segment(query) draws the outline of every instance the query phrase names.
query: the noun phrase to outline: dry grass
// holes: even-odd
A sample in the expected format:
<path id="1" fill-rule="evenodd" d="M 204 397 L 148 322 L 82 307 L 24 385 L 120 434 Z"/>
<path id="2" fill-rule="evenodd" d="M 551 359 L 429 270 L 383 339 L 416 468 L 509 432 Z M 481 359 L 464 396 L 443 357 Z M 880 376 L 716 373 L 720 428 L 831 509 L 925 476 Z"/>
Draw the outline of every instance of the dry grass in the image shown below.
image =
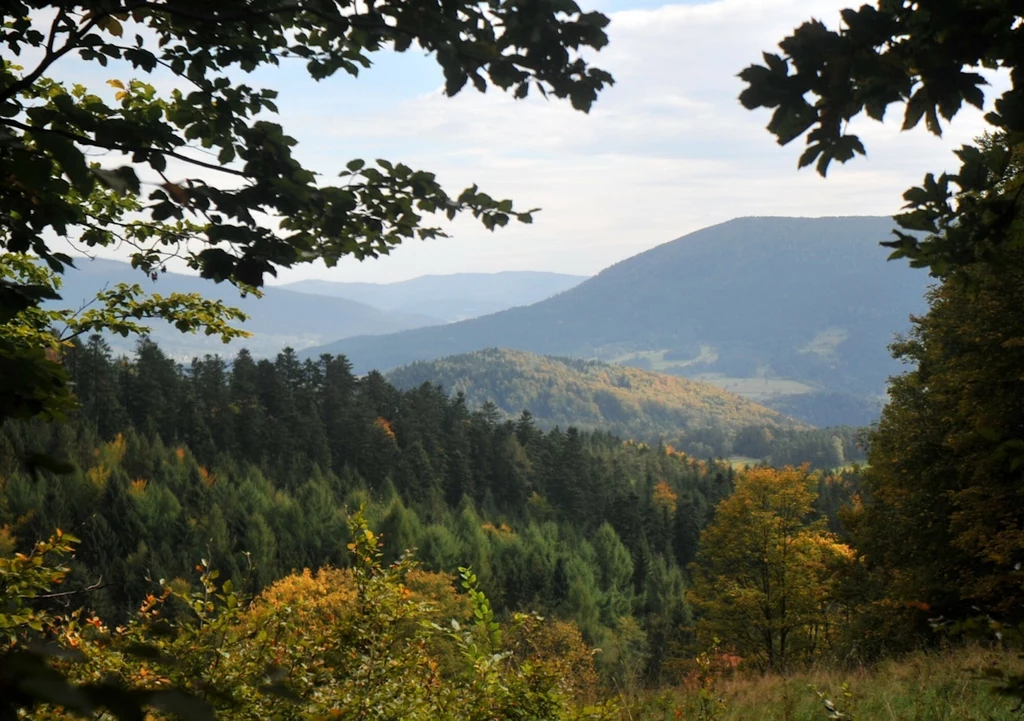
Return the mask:
<path id="1" fill-rule="evenodd" d="M 1014 713 L 1018 701 L 995 692 L 995 683 L 985 678 L 985 670 L 997 667 L 1008 673 L 1024 674 L 1024 661 L 1016 654 L 971 647 L 948 652 L 915 654 L 899 660 L 887 661 L 875 667 L 852 670 L 816 669 L 783 677 L 775 675 L 748 675 L 719 679 L 714 696 L 722 700 L 712 713 L 702 712 L 699 694 L 695 689 L 678 688 L 647 697 L 630 710 L 628 717 L 637 721 L 714 719 L 718 721 L 806 721 L 839 718 L 867 721 L 1019 721 L 1024 718 L 1024 712 Z M 831 717 L 819 692 L 832 701 L 843 716 Z"/>

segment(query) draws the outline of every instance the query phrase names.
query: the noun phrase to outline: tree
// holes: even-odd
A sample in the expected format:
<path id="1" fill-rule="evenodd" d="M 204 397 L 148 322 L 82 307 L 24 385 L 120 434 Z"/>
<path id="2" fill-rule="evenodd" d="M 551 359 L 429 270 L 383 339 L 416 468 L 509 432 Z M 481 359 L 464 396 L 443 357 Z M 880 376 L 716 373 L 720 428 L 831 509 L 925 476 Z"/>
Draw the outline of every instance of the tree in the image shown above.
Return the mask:
<path id="1" fill-rule="evenodd" d="M 433 55 L 445 73 L 447 95 L 454 95 L 469 83 L 482 92 L 492 85 L 523 99 L 531 89 L 569 101 L 586 112 L 612 76 L 585 63 L 580 52 L 605 45 L 607 17 L 561 0 L 522 3 L 464 0 L 439 5 L 421 0 L 387 0 L 364 6 L 352 0 L 252 0 L 245 3 L 133 0 L 16 0 L 6 6 L 0 38 L 0 197 L 2 201 L 0 280 L 0 409 L 5 416 L 60 412 L 71 399 L 56 359 L 43 352 L 62 337 L 46 332 L 53 321 L 68 321 L 70 311 L 57 318 L 40 318 L 40 302 L 59 297 L 54 283 L 23 262 L 28 252 L 59 276 L 74 260 L 52 244 L 54 234 L 84 249 L 119 246 L 131 249 L 133 266 L 156 277 L 169 257 L 183 257 L 201 276 L 252 290 L 277 269 L 320 259 L 331 267 L 343 257 L 376 258 L 406 239 L 444 236 L 424 215 L 470 213 L 490 229 L 533 216 L 472 186 L 453 196 L 445 192 L 432 174 L 385 160 L 349 162 L 337 186 L 321 181 L 293 157 L 296 141 L 266 117 L 276 112 L 275 91 L 248 86 L 240 74 L 283 62 L 304 61 L 310 77 L 321 81 L 340 71 L 356 76 L 380 49 L 406 51 L 415 46 Z M 141 317 L 165 318 L 182 328 L 230 335 L 237 312 L 198 297 L 146 298 L 139 287 L 120 286 L 102 298 L 86 332 L 112 327 L 137 333 Z M 111 77 L 103 88 L 86 88 L 73 68 L 110 65 Z M 142 78 L 158 70 L 170 73 L 177 87 L 166 95 Z"/>
<path id="2" fill-rule="evenodd" d="M 961 271 L 979 260 L 996 268 L 1021 258 L 1013 252 L 1012 228 L 1020 224 L 1024 209 L 1024 188 L 1012 193 L 995 192 L 1024 140 L 1024 53 L 1024 15 L 1020 3 L 1013 0 L 925 0 L 909 3 L 898 0 L 878 0 L 878 5 L 842 10 L 843 27 L 833 31 L 817 20 L 804 23 L 778 45 L 784 54 L 763 53 L 765 65 L 751 65 L 739 75 L 748 85 L 739 98 L 746 108 L 774 108 L 768 129 L 784 145 L 806 133 L 807 148 L 799 160 L 801 168 L 817 161 L 817 171 L 824 175 L 833 159 L 843 163 L 866 151 L 859 138 L 848 131 L 848 121 L 864 113 L 880 122 L 890 104 L 905 103 L 903 129 L 915 128 L 923 118 L 929 131 L 941 135 L 942 119 L 951 120 L 966 103 L 983 108 L 986 82 L 978 68 L 1009 70 L 1011 86 L 995 99 L 994 110 L 984 117 L 1003 141 L 995 151 L 981 146 L 965 146 L 956 152 L 962 165 L 956 174 L 927 175 L 922 185 L 905 192 L 906 211 L 896 218 L 903 229 L 886 246 L 893 248 L 892 257 L 906 257 L 914 267 L 928 267 L 935 276 L 962 275 Z"/>
<path id="3" fill-rule="evenodd" d="M 694 585 L 688 599 L 699 614 L 698 635 L 707 645 L 716 637 L 733 646 L 737 652 L 762 669 L 783 671 L 794 662 L 812 658 L 825 639 L 833 560 L 847 556 L 850 550 L 825 531 L 821 521 L 811 521 L 815 484 L 805 469 L 758 467 L 739 475 L 734 493 L 718 504 L 714 521 L 702 532 L 697 560 L 691 567 Z"/>
<path id="4" fill-rule="evenodd" d="M 890 382 L 890 400 L 870 438 L 869 465 L 864 474 L 868 495 L 862 516 L 855 518 L 857 544 L 876 571 L 886 574 L 888 593 L 898 601 L 931 606 L 930 615 L 973 616 L 972 607 L 982 606 L 988 612 L 1020 616 L 1024 607 L 1021 566 L 1024 561 L 1024 503 L 1021 493 L 1024 442 L 1021 438 L 1024 399 L 1019 380 L 1024 369 L 1024 316 L 1024 273 L 1017 264 L 997 272 L 981 262 L 968 268 L 970 286 L 947 282 L 931 292 L 929 313 L 915 320 L 911 334 L 893 346 L 895 356 L 917 367 Z"/>
<path id="5" fill-rule="evenodd" d="M 614 628 L 618 623 L 619 619 L 630 615 L 633 596 L 632 579 L 634 567 L 632 557 L 610 524 L 605 522 L 594 535 L 592 542 L 597 580 L 597 585 L 602 594 L 600 604 L 601 622 L 606 626 Z"/>

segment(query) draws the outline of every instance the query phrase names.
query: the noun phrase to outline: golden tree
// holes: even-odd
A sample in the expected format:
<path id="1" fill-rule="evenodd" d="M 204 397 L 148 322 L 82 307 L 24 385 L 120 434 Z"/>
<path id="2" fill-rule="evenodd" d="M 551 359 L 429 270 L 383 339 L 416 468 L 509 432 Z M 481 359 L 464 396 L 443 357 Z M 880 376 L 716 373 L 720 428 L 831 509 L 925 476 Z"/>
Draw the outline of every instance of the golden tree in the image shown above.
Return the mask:
<path id="1" fill-rule="evenodd" d="M 805 468 L 754 468 L 738 476 L 734 493 L 718 505 L 714 521 L 702 532 L 697 560 L 692 566 L 694 585 L 689 601 L 699 613 L 698 636 L 703 643 L 718 639 L 761 669 L 784 670 L 795 661 L 810 659 L 828 644 L 830 635 L 829 612 L 835 561 L 851 556 L 851 552 L 812 517 L 816 483 Z"/>

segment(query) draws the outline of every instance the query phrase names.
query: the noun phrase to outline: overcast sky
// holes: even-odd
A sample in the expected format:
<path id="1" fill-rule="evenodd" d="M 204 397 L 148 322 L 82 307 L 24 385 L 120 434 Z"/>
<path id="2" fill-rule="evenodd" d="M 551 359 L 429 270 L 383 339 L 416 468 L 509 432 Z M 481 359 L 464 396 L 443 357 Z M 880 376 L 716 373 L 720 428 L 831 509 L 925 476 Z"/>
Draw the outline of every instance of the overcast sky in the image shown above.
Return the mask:
<path id="1" fill-rule="evenodd" d="M 667 5 L 640 0 L 602 0 L 588 4 L 611 15 L 610 45 L 593 59 L 616 77 L 616 85 L 602 94 L 589 116 L 572 110 L 566 101 L 514 100 L 494 90 L 483 95 L 468 89 L 452 100 L 441 95 L 442 74 L 432 59 L 420 53 L 377 55 L 375 68 L 356 79 L 339 76 L 316 84 L 298 66 L 259 73 L 253 83 L 280 89 L 281 124 L 299 141 L 298 155 L 309 167 L 331 177 L 352 157 L 383 157 L 435 172 L 450 192 L 475 182 L 494 197 L 513 197 L 522 208 L 541 207 L 533 225 L 512 227 L 491 234 L 470 220 L 455 222 L 452 239 L 409 243 L 384 259 L 345 263 L 331 270 L 316 265 L 282 272 L 278 283 L 308 277 L 350 281 L 396 281 L 428 273 L 522 269 L 592 274 L 620 260 L 700 228 L 743 215 L 890 215 L 899 210 L 902 192 L 929 172 L 955 168 L 951 150 L 983 130 L 979 112 L 964 111 L 941 140 L 921 130 L 900 134 L 897 112 L 885 126 L 867 120 L 858 126 L 870 155 L 830 171 L 828 180 L 796 167 L 803 140 L 781 149 L 764 129 L 769 114 L 743 110 L 736 98 L 743 85 L 735 75 L 810 16 L 836 26 L 839 8 L 851 6 L 850 0 L 724 0 Z"/>

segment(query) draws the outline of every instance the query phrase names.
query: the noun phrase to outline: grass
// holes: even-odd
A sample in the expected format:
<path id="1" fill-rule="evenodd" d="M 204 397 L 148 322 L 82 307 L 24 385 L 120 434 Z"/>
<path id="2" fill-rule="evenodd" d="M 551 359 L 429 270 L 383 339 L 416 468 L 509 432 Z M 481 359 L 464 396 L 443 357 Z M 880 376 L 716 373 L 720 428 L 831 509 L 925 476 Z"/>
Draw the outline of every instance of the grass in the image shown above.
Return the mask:
<path id="1" fill-rule="evenodd" d="M 681 360 L 677 359 L 671 360 L 665 358 L 669 350 L 660 350 L 637 351 L 607 359 L 611 363 L 625 364 L 636 360 L 645 359 L 651 363 L 650 370 L 673 374 L 677 374 L 684 369 L 699 364 L 710 364 L 718 360 L 718 355 L 710 345 L 700 344 L 698 355 L 691 359 Z"/>
<path id="2" fill-rule="evenodd" d="M 812 353 L 827 358 L 834 358 L 838 357 L 838 348 L 849 336 L 849 332 L 842 328 L 829 327 L 825 330 L 820 332 L 803 348 L 798 351 L 802 353 Z"/>
<path id="3" fill-rule="evenodd" d="M 1018 721 L 1024 717 L 1024 712 L 1014 712 L 1019 700 L 997 693 L 993 682 L 984 677 L 986 669 L 997 667 L 1008 673 L 1024 673 L 1024 661 L 1016 654 L 973 647 L 952 652 L 915 654 L 897 661 L 884 662 L 875 667 L 847 671 L 816 669 L 783 677 L 775 675 L 749 675 L 718 679 L 714 692 L 721 702 L 714 712 L 701 714 L 699 691 L 681 687 L 643 698 L 625 716 L 637 721 L 674 721 L 702 719 L 720 721 L 807 721 L 837 718 L 861 721 Z M 830 716 L 820 692 L 832 702 L 842 716 Z"/>
<path id="4" fill-rule="evenodd" d="M 767 378 L 762 376 L 742 377 L 733 377 L 711 372 L 698 373 L 684 372 L 689 368 L 702 364 L 715 362 L 719 358 L 712 347 L 702 344 L 698 356 L 688 360 L 669 360 L 665 358 L 667 350 L 654 350 L 633 352 L 608 359 L 610 363 L 627 364 L 631 361 L 646 359 L 650 364 L 651 371 L 683 376 L 715 385 L 723 389 L 757 402 L 784 395 L 804 394 L 815 390 L 811 386 L 798 381 Z M 843 337 L 825 333 L 808 347 L 808 352 L 827 353 L 829 348 L 841 341 Z"/>
<path id="5" fill-rule="evenodd" d="M 781 395 L 792 395 L 808 393 L 814 390 L 811 386 L 797 381 L 759 377 L 732 377 L 709 373 L 691 375 L 694 380 L 706 382 L 754 401 L 766 400 Z"/>
<path id="6" fill-rule="evenodd" d="M 741 470 L 748 466 L 755 466 L 761 463 L 762 459 L 748 456 L 730 456 L 726 461 L 736 470 Z"/>

